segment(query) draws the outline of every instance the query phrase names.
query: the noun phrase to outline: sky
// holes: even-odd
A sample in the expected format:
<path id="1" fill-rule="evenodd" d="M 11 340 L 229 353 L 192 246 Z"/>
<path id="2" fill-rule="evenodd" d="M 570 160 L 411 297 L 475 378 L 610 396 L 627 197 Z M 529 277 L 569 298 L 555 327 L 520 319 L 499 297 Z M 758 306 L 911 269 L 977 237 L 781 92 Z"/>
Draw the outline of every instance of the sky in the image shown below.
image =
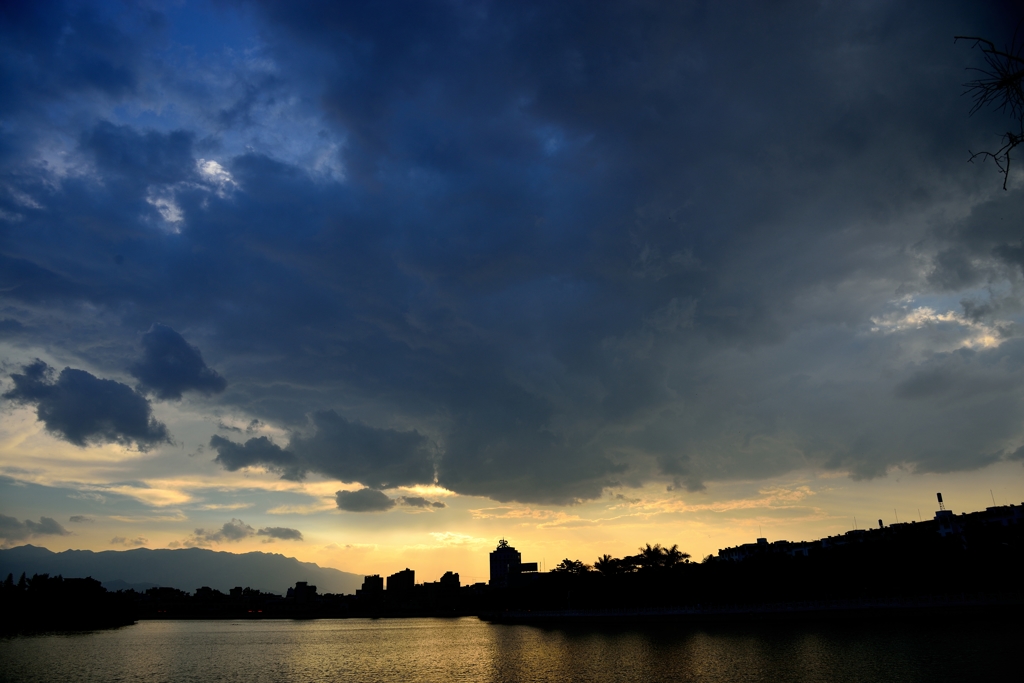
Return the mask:
<path id="1" fill-rule="evenodd" d="M 1012 4 L 947 2 L 253 2 L 38 2 L 0 4 L 0 545 L 92 549 L 191 547 L 280 553 L 349 572 L 387 574 L 410 566 L 422 582 L 456 570 L 464 583 L 487 580 L 487 553 L 504 536 L 531 562 L 627 555 L 644 543 L 677 544 L 696 559 L 754 538 L 801 540 L 934 515 L 936 491 L 958 512 L 1024 501 L 1024 177 L 968 156 L 995 147 L 1012 122 L 1000 111 L 971 111 L 963 86 L 982 55 L 954 35 L 979 35 L 1006 45 L 1019 19 Z"/>

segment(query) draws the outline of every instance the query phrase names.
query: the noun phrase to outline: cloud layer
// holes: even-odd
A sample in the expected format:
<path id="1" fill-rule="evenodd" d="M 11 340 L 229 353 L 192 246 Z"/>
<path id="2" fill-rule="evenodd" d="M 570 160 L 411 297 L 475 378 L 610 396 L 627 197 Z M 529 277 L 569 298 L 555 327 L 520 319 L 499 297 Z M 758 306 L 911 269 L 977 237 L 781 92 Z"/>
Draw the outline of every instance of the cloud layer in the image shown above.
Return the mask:
<path id="1" fill-rule="evenodd" d="M 53 435 L 83 448 L 90 443 L 118 443 L 126 445 L 134 444 L 143 450 L 170 439 L 167 428 L 153 417 L 149 401 L 126 385 L 110 380 L 97 378 L 88 372 L 65 367 L 53 381 L 53 369 L 42 361 L 38 360 L 22 368 L 22 373 L 11 373 L 14 388 L 3 394 L 3 398 L 16 403 L 35 405 L 38 418 Z"/>
<path id="2" fill-rule="evenodd" d="M 142 337 L 143 357 L 129 367 L 129 372 L 137 379 L 142 390 L 155 394 L 160 399 L 180 399 L 184 391 L 195 391 L 207 395 L 223 392 L 228 383 L 215 371 L 207 367 L 198 348 L 187 343 L 182 336 L 169 327 L 159 324 L 154 324 Z"/>
<path id="3" fill-rule="evenodd" d="M 168 442 L 170 429 L 153 417 L 149 399 L 171 401 L 212 421 L 231 413 L 285 436 L 212 437 L 216 461 L 225 471 L 264 466 L 295 482 L 312 473 L 365 488 L 336 494 L 342 511 L 381 511 L 399 504 L 381 490 L 422 484 L 500 500 L 568 504 L 650 481 L 693 492 L 714 481 L 763 478 L 806 467 L 878 478 L 897 465 L 922 472 L 968 470 L 1013 457 L 1024 445 L 1021 327 L 1024 317 L 1019 177 L 1005 193 L 995 168 L 965 164 L 967 150 L 993 145 L 1004 125 L 997 112 L 968 117 L 960 83 L 976 55 L 950 38 L 967 32 L 1001 40 L 1018 19 L 998 7 L 945 2 L 803 5 L 596 2 L 444 4 L 254 3 L 244 11 L 198 4 L 162 11 L 39 2 L 6 6 L 0 19 L 0 344 L 16 366 L 6 399 L 34 407 L 50 434 L 75 444 L 118 443 L 154 449 Z M 110 378 L 129 370 L 139 389 L 68 367 L 56 375 L 36 357 L 48 349 Z M 202 541 L 225 542 L 242 527 L 195 533 Z M 406 496 L 406 507 L 439 504 Z"/>
<path id="4" fill-rule="evenodd" d="M 353 491 L 336 491 L 336 502 L 338 509 L 349 512 L 380 512 L 389 510 L 396 505 L 395 500 L 378 490 L 365 488 Z"/>
<path id="5" fill-rule="evenodd" d="M 6 542 L 20 541 L 35 537 L 52 535 L 63 536 L 71 534 L 53 518 L 42 516 L 38 522 L 27 519 L 21 522 L 16 518 L 0 514 L 0 539 Z"/>
<path id="6" fill-rule="evenodd" d="M 307 436 L 297 433 L 293 434 L 286 448 L 279 447 L 265 436 L 251 438 L 242 444 L 217 436 L 211 437 L 210 446 L 217 451 L 216 461 L 229 471 L 251 466 L 263 466 L 280 472 L 283 479 L 301 480 L 310 470 L 346 482 L 359 482 L 377 489 L 432 482 L 434 477 L 434 455 L 425 437 L 417 432 L 375 428 L 356 422 L 350 422 L 333 411 L 318 411 L 311 416 L 312 433 Z"/>
<path id="7" fill-rule="evenodd" d="M 221 528 L 213 530 L 197 528 L 189 539 L 183 543 L 187 546 L 205 546 L 210 544 L 231 543 L 236 543 L 252 537 L 265 537 L 265 542 L 272 542 L 276 540 L 289 540 L 300 541 L 304 540 L 301 532 L 296 529 L 281 527 L 267 527 L 257 530 L 239 519 L 234 519 L 223 524 Z"/>

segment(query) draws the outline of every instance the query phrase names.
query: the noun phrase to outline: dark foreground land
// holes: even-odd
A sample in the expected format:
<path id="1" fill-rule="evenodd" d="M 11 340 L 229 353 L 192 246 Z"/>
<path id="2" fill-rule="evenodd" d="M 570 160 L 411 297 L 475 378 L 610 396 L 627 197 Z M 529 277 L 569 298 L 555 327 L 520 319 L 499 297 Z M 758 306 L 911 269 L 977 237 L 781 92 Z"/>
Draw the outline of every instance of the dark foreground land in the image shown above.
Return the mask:
<path id="1" fill-rule="evenodd" d="M 11 633 L 62 630 L 61 631 L 89 630 L 118 627 L 135 623 L 137 616 L 135 596 L 123 592 L 113 593 L 106 591 L 100 583 L 92 578 L 64 578 L 60 576 L 37 575 L 29 579 L 24 577 L 16 584 L 10 576 L 4 583 L 0 595 L 0 633 Z"/>
<path id="2" fill-rule="evenodd" d="M 794 620 L 928 618 L 944 614 L 1018 615 L 1024 603 L 1024 584 L 1019 580 L 1024 564 L 1024 527 L 1021 506 L 1000 506 L 977 513 L 958 515 L 942 511 L 932 520 L 853 532 L 811 543 L 763 542 L 731 549 L 697 563 L 681 560 L 670 549 L 643 548 L 638 556 L 619 559 L 604 557 L 597 564 L 603 571 L 588 571 L 586 566 L 566 559 L 561 565 L 569 570 L 557 573 L 511 576 L 507 590 L 493 595 L 485 616 L 496 621 L 536 622 L 554 620 L 671 620 L 701 622 L 761 619 Z"/>
<path id="3" fill-rule="evenodd" d="M 494 622 L 521 623 L 670 621 L 695 624 L 757 621 L 843 621 L 969 618 L 1018 621 L 1024 605 L 1024 526 L 1019 505 L 984 513 L 944 517 L 940 520 L 851 533 L 811 544 L 751 544 L 696 563 L 658 546 L 644 548 L 637 557 L 601 559 L 598 572 L 581 562 L 565 560 L 561 571 L 509 573 L 504 586 L 461 586 L 455 581 L 405 586 L 404 590 L 361 591 L 356 595 L 317 594 L 316 587 L 299 584 L 284 597 L 239 587 L 226 594 L 204 587 L 191 593 L 171 588 L 107 592 L 94 580 L 41 576 L 4 581 L 0 602 L 3 631 L 98 628 L 121 625 L 140 619 L 223 619 L 477 616 Z"/>

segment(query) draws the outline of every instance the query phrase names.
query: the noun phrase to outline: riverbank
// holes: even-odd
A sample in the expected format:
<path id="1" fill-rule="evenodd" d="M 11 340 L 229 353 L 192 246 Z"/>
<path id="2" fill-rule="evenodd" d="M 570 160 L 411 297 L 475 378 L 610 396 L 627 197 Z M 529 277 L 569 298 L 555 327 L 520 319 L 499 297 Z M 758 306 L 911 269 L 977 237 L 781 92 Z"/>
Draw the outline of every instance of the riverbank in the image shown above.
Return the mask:
<path id="1" fill-rule="evenodd" d="M 932 597 L 916 599 L 831 600 L 757 604 L 632 609 L 526 610 L 494 611 L 480 614 L 479 619 L 493 623 L 516 624 L 600 624 L 663 622 L 698 625 L 703 624 L 766 621 L 838 621 L 921 620 L 979 618 L 1016 619 L 1024 608 L 1024 596 L 992 594 Z"/>

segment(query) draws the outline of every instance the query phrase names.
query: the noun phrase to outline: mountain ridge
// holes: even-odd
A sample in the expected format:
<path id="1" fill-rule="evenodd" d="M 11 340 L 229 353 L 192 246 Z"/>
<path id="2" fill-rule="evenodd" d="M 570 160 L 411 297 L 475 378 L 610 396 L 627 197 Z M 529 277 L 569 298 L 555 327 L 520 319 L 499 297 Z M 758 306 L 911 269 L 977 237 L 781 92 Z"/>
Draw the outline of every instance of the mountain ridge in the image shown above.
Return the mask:
<path id="1" fill-rule="evenodd" d="M 235 553 L 198 548 L 109 550 L 99 551 L 69 549 L 59 552 L 28 544 L 0 550 L 0 580 L 10 573 L 17 579 L 23 571 L 28 575 L 47 573 L 53 575 L 60 574 L 67 578 L 91 576 L 113 590 L 127 586 L 165 586 L 192 592 L 198 587 L 207 586 L 225 592 L 236 586 L 249 587 L 266 592 L 283 594 L 298 581 L 305 581 L 316 586 L 320 593 L 354 593 L 361 585 L 363 576 L 299 560 L 276 553 L 258 551 Z"/>

